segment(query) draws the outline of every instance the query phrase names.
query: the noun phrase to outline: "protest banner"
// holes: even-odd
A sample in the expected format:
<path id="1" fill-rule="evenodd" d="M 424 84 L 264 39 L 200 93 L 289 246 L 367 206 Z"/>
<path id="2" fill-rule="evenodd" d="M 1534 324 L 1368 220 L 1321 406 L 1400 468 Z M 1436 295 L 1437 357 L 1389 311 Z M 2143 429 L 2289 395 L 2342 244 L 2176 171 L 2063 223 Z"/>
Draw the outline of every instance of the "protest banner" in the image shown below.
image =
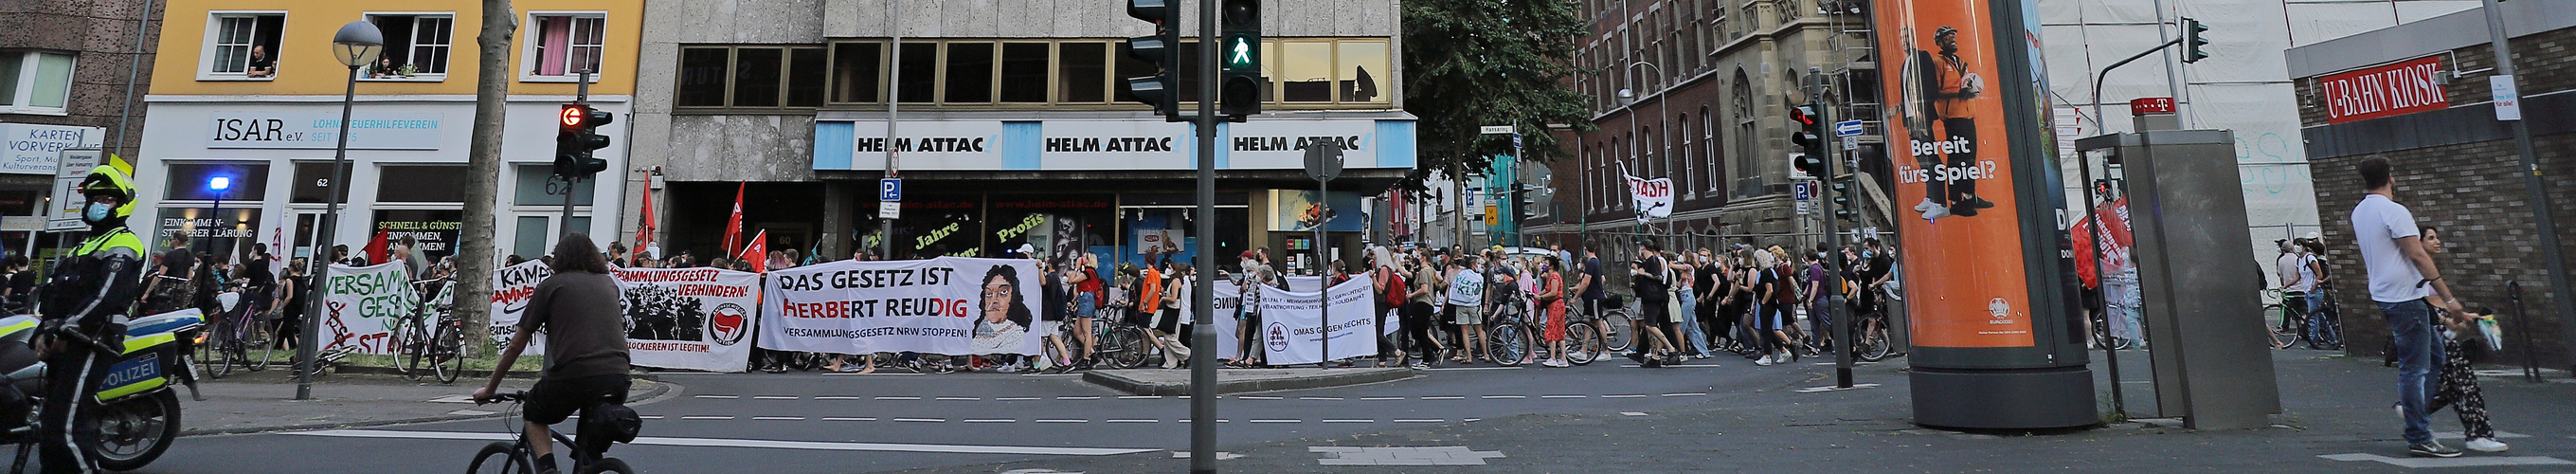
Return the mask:
<path id="1" fill-rule="evenodd" d="M 492 286 L 493 294 L 490 311 L 490 326 L 487 334 L 495 344 L 505 344 L 516 333 L 516 326 L 524 314 L 528 304 L 540 282 L 554 274 L 546 262 L 539 260 L 531 260 L 520 264 L 498 269 L 494 274 Z M 538 334 L 531 339 L 524 354 L 542 354 L 542 334 Z"/>
<path id="2" fill-rule="evenodd" d="M 759 274 L 711 268 L 631 268 L 612 270 L 612 277 L 618 282 L 628 333 L 629 355 L 633 366 L 725 372 L 741 372 L 747 369 L 751 345 L 745 343 L 755 324 L 754 308 Z"/>
<path id="3" fill-rule="evenodd" d="M 1373 294 L 1371 281 L 1364 279 L 1352 279 L 1333 286 L 1326 292 L 1301 292 L 1262 287 L 1259 303 L 1263 318 L 1259 336 L 1266 354 L 1265 361 L 1272 365 L 1310 364 L 1342 359 L 1376 355 L 1377 317 L 1371 298 Z M 1331 325 L 1324 324 L 1323 295 L 1330 294 Z M 1328 332 L 1332 341 L 1328 358 L 1324 352 L 1323 339 Z"/>
<path id="4" fill-rule="evenodd" d="M 1041 336 L 1053 330 L 1036 317 L 1041 274 L 1030 260 L 942 257 L 926 260 L 888 261 L 839 261 L 770 272 L 762 300 L 761 349 L 846 354 L 905 351 L 946 355 L 1039 354 Z"/>
<path id="5" fill-rule="evenodd" d="M 394 347 L 392 332 L 403 316 L 411 314 L 419 304 L 420 296 L 410 287 L 407 272 L 402 264 L 396 262 L 364 267 L 355 267 L 333 264 L 326 270 L 324 303 L 327 312 L 323 320 L 328 337 L 319 349 L 327 352 L 347 345 L 362 354 L 392 354 Z"/>

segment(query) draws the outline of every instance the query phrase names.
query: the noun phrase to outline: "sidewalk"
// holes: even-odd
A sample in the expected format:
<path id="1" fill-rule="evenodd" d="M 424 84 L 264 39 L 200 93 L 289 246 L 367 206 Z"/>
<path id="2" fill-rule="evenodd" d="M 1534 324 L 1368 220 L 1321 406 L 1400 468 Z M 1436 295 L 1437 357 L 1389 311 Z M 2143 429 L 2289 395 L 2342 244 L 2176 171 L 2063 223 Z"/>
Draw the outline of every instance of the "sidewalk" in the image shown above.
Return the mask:
<path id="1" fill-rule="evenodd" d="M 2456 459 L 2408 459 L 2400 441 L 2400 424 L 2389 408 L 2394 398 L 2394 370 L 2379 367 L 2377 358 L 2349 358 L 2302 350 L 2274 352 L 2285 412 L 2272 428 L 2234 431 L 2198 431 L 2134 422 L 2056 433 L 1964 433 L 1913 426 L 1903 359 L 1856 369 L 1857 382 L 1882 384 L 1876 388 L 1802 393 L 1800 389 L 1831 384 L 1831 366 L 1800 366 L 1797 371 L 1761 374 L 1781 382 L 1770 389 L 1712 397 L 1688 408 L 1666 412 L 1585 413 L 1519 416 L 1343 437 L 1225 445 L 1220 469 L 1243 472 L 1491 472 L 1496 468 L 1533 472 L 1814 472 L 1861 466 L 1894 472 L 2165 471 L 2319 472 L 2328 471 L 2400 472 L 2412 467 L 2476 467 L 2476 472 L 2565 471 L 2576 467 L 2576 389 L 2567 379 L 2532 384 L 2517 377 L 2482 377 L 2490 409 L 2510 453 L 2472 453 Z M 1142 454 L 1092 458 L 1061 458 L 944 470 L 948 472 L 996 472 L 1030 468 L 1075 472 L 1170 472 L 1185 469 L 1187 461 L 1164 451 Z M 2434 415 L 2433 427 L 2449 445 L 2459 446 L 2457 417 L 2446 410 Z"/>
<path id="2" fill-rule="evenodd" d="M 433 380 L 407 381 L 396 375 L 334 373 L 313 379 L 312 400 L 293 400 L 297 385 L 286 369 L 236 374 L 223 379 L 201 381 L 199 386 L 206 401 L 191 400 L 185 387 L 174 387 L 180 397 L 184 435 L 197 435 L 366 426 L 476 418 L 495 416 L 507 406 L 489 405 L 479 407 L 464 399 L 484 380 L 460 378 L 455 385 L 439 384 Z M 629 402 L 640 402 L 670 391 L 671 385 L 638 379 L 630 391 Z M 514 378 L 505 380 L 503 390 L 527 387 L 533 379 Z"/>

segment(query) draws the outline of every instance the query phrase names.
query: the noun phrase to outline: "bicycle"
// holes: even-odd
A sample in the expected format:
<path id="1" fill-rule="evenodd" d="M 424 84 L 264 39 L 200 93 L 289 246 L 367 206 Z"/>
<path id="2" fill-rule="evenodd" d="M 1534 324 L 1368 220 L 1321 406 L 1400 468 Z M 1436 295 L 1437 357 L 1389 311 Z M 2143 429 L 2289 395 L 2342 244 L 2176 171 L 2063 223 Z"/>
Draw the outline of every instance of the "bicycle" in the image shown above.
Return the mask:
<path id="1" fill-rule="evenodd" d="M 2306 318 L 2314 322 L 2315 329 L 2301 331 L 2300 338 L 2306 340 L 2309 347 L 2316 350 L 2340 350 L 2344 348 L 2345 342 L 2341 329 L 2340 307 L 2334 294 L 2334 288 L 2328 284 L 2320 283 L 2308 296 L 2313 299 L 2315 311 Z M 2314 337 L 2307 336 L 2314 332 Z"/>
<path id="2" fill-rule="evenodd" d="M 513 438 L 512 442 L 493 442 L 481 449 L 469 466 L 468 474 L 533 474 L 535 470 L 534 456 L 521 424 L 509 423 L 510 417 L 501 418 Z M 559 430 L 549 430 L 557 450 L 566 451 L 572 466 L 562 472 L 586 474 L 601 473 L 616 473 L 627 474 L 636 472 L 623 461 L 603 454 L 610 443 L 600 442 L 596 450 L 575 441 L 580 437 L 568 437 Z M 510 412 L 517 412 L 527 396 L 525 391 L 494 395 L 494 401 L 513 402 Z M 604 401 L 581 409 L 580 419 L 587 423 L 599 407 L 614 405 Z"/>
<path id="3" fill-rule="evenodd" d="M 1525 364 L 1535 356 L 1534 342 L 1529 325 L 1524 317 L 1526 310 L 1516 291 L 1504 295 L 1484 323 L 1488 355 L 1496 364 L 1514 366 Z"/>
<path id="4" fill-rule="evenodd" d="M 407 380 L 418 380 L 425 374 L 443 383 L 452 383 L 461 376 L 463 361 L 464 320 L 453 313 L 451 280 L 444 278 L 412 281 L 415 290 L 430 285 L 436 285 L 438 295 L 416 306 L 411 313 L 398 320 L 394 337 L 402 360 L 398 371 Z"/>
<path id="5" fill-rule="evenodd" d="M 236 296 L 235 301 L 221 308 L 221 312 L 212 318 L 215 329 L 199 334 L 196 349 L 200 353 L 196 359 L 204 372 L 212 378 L 219 379 L 232 374 L 236 363 L 246 371 L 261 371 L 272 359 L 274 352 L 266 326 L 255 319 L 256 312 L 251 310 L 250 302 L 238 301 L 238 291 L 225 293 Z M 260 353 L 257 361 L 253 361 L 250 352 L 255 347 Z"/>

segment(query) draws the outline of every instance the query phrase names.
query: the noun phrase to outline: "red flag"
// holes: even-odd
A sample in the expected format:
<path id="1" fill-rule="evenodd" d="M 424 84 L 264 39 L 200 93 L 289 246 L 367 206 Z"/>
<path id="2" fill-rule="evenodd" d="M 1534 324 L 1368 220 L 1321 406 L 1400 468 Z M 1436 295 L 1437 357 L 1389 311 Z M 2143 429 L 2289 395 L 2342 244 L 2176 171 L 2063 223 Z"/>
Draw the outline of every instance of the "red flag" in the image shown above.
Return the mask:
<path id="1" fill-rule="evenodd" d="M 380 228 L 363 250 L 370 264 L 380 264 L 386 261 L 389 248 L 388 240 L 389 232 Z"/>
<path id="2" fill-rule="evenodd" d="M 744 188 L 747 183 L 738 183 L 737 198 L 732 210 L 725 232 L 723 249 L 735 249 L 740 243 L 742 224 L 742 215 Z"/>
<path id="3" fill-rule="evenodd" d="M 634 239 L 636 252 L 640 252 L 647 246 L 651 236 L 651 232 L 654 227 L 654 217 L 652 192 L 648 185 L 644 190 L 641 224 L 638 229 Z"/>
<path id="4" fill-rule="evenodd" d="M 754 272 L 765 273 L 767 264 L 765 238 L 765 229 L 755 234 L 750 240 L 748 244 L 737 257 L 750 261 Z"/>

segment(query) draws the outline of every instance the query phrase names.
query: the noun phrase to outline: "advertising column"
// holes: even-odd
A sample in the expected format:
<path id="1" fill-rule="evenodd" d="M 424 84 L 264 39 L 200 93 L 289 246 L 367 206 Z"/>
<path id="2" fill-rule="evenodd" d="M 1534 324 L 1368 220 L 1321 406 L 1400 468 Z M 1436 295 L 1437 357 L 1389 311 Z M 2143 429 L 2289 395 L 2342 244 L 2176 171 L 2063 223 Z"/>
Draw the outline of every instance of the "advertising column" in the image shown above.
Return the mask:
<path id="1" fill-rule="evenodd" d="M 2055 164 L 2037 47 L 2038 27 L 2032 0 L 1886 0 L 1877 17 L 1881 55 L 1902 65 L 1887 71 L 1884 96 L 1896 102 L 1887 125 L 1891 164 L 1894 175 L 1901 258 L 1912 348 L 1911 388 L 1917 424 L 1960 428 L 2040 428 L 2097 424 L 2081 333 L 2070 329 L 2075 312 L 2068 243 L 2059 216 L 2063 204 Z"/>

